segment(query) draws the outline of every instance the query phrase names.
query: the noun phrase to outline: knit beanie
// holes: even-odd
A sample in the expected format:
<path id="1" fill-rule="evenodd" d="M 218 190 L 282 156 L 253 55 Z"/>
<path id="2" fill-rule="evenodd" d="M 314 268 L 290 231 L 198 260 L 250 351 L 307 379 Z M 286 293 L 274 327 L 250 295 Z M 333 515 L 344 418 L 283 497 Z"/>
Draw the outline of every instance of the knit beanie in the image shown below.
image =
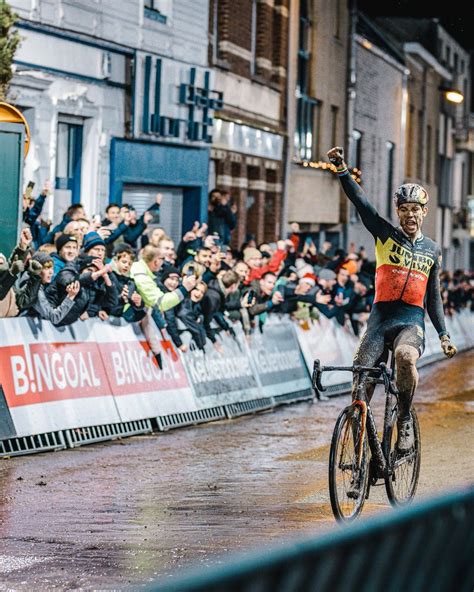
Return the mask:
<path id="1" fill-rule="evenodd" d="M 160 279 L 163 283 L 169 276 L 174 274 L 179 276 L 180 278 L 180 273 L 178 269 L 176 267 L 172 266 L 167 266 L 160 275 Z"/>
<path id="2" fill-rule="evenodd" d="M 97 232 L 93 231 L 88 233 L 84 236 L 83 247 L 83 251 L 86 253 L 91 249 L 96 246 L 100 245 L 105 246 L 105 242 Z"/>
<path id="3" fill-rule="evenodd" d="M 52 258 L 48 253 L 41 251 L 37 251 L 32 255 L 32 259 L 38 262 L 43 266 L 48 263 L 53 263 L 53 259 Z"/>
<path id="4" fill-rule="evenodd" d="M 77 245 L 77 239 L 75 236 L 62 234 L 55 240 L 55 245 L 57 253 L 60 253 L 61 249 L 69 242 L 75 242 Z"/>

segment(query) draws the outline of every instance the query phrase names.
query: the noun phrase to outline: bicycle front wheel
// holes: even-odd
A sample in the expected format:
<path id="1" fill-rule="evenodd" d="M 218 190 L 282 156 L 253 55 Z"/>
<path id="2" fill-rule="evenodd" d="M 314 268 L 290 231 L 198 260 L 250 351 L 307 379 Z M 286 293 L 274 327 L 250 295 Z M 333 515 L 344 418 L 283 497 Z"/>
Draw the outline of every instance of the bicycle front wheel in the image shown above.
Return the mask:
<path id="1" fill-rule="evenodd" d="M 411 414 L 413 420 L 414 440 L 414 445 L 412 449 L 406 453 L 401 454 L 396 450 L 397 432 L 397 413 L 393 412 L 389 437 L 390 447 L 390 463 L 392 474 L 386 477 L 385 482 L 386 490 L 389 501 L 394 506 L 403 506 L 409 503 L 413 498 L 416 492 L 419 477 L 421 456 L 421 448 L 420 429 L 416 411 L 412 407 Z"/>
<path id="2" fill-rule="evenodd" d="M 361 441 L 362 420 L 358 407 L 348 407 L 341 412 L 335 426 L 331 444 L 329 462 L 329 489 L 331 505 L 335 517 L 338 521 L 349 522 L 358 517 L 362 510 L 367 493 L 368 481 L 368 450 L 366 433 Z"/>

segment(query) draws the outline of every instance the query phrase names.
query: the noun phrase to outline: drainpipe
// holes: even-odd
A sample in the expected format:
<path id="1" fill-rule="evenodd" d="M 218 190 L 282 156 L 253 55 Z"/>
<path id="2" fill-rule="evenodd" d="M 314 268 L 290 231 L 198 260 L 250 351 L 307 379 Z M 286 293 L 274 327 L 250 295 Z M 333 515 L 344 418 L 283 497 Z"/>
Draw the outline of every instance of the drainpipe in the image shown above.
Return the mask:
<path id="1" fill-rule="evenodd" d="M 347 159 L 349 166 L 355 166 L 351 160 L 353 156 L 353 137 L 352 133 L 354 128 L 355 112 L 356 88 L 357 75 L 356 74 L 356 39 L 357 19 L 358 15 L 357 10 L 357 0 L 350 0 L 349 5 L 349 15 L 350 21 L 349 25 L 348 48 L 347 88 L 346 103 L 346 131 Z M 343 226 L 342 232 L 343 246 L 344 250 L 348 248 L 348 233 L 350 221 L 350 207 L 347 200 L 343 202 L 348 211 L 347 222 Z"/>
<path id="2" fill-rule="evenodd" d="M 282 196 L 281 221 L 281 236 L 285 238 L 288 226 L 289 194 L 288 190 L 291 172 L 291 168 L 293 149 L 294 125 L 295 103 L 295 87 L 294 66 L 292 60 L 292 52 L 295 36 L 295 23 L 299 23 L 297 19 L 299 12 L 299 2 L 289 2 L 288 35 L 287 58 L 287 71 L 286 92 L 287 96 L 286 117 L 286 136 L 284 140 L 284 151 L 283 155 L 284 161 Z"/>
<path id="3" fill-rule="evenodd" d="M 402 87 L 401 108 L 400 131 L 399 154 L 399 169 L 397 187 L 405 182 L 406 138 L 407 117 L 408 105 L 408 79 L 410 72 L 408 68 L 405 68 L 402 75 Z"/>

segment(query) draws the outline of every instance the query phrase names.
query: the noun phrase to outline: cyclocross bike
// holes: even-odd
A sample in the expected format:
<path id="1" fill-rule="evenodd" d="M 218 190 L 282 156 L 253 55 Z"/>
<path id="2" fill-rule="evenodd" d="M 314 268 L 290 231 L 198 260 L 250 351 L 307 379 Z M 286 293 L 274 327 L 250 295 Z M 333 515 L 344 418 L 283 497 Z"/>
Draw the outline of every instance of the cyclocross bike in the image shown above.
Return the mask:
<path id="1" fill-rule="evenodd" d="M 326 371 L 351 371 L 353 375 L 353 393 L 356 394 L 351 404 L 342 410 L 337 420 L 332 437 L 329 461 L 329 488 L 331 504 L 334 515 L 338 521 L 349 522 L 358 517 L 368 496 L 371 486 L 385 484 L 387 495 L 392 505 L 403 506 L 410 502 L 415 494 L 419 478 L 421 445 L 419 425 L 415 409 L 411 409 L 414 431 L 414 447 L 406 453 L 399 453 L 396 447 L 397 435 L 397 421 L 398 391 L 394 382 L 394 355 L 389 368 L 384 362 L 375 367 L 352 366 L 348 367 L 321 366 L 320 361 L 315 359 L 312 378 L 313 386 L 319 393 L 325 390 L 321 383 L 322 373 Z M 384 384 L 386 398 L 382 439 L 378 438 L 376 425 L 367 395 L 365 384 Z"/>

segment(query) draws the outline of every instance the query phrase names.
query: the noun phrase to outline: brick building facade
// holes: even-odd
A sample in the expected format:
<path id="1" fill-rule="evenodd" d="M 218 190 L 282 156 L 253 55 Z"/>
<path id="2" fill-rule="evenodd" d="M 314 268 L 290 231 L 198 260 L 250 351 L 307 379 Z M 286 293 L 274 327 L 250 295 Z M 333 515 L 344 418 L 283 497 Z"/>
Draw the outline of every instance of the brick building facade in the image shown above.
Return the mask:
<path id="1" fill-rule="evenodd" d="M 208 171 L 213 110 L 218 107 L 212 74 L 208 67 L 208 0 L 157 0 L 149 3 L 142 0 L 92 2 L 88 0 L 12 0 L 11 5 L 20 17 L 16 25 L 23 39 L 14 59 L 15 73 L 8 98 L 24 112 L 32 132 L 31 148 L 25 163 L 25 179 L 35 181 L 38 189 L 47 178 L 55 180 L 54 195 L 47 201 L 47 215 L 57 222 L 70 203 L 81 202 L 89 215 L 102 212 L 109 201 L 133 203 L 139 214 L 152 204 L 158 191 L 163 194 L 160 223 L 176 241 L 198 219 L 205 219 L 207 211 Z"/>
<path id="2" fill-rule="evenodd" d="M 209 185 L 228 190 L 238 207 L 238 226 L 234 235 L 234 243 L 240 245 L 250 234 L 259 242 L 274 240 L 281 232 L 282 195 L 285 148 L 285 128 L 289 0 L 211 0 L 209 14 L 209 62 L 214 68 L 216 90 L 224 92 L 224 106 L 215 122 L 211 157 Z"/>
<path id="3" fill-rule="evenodd" d="M 335 145 L 346 146 L 346 117 L 348 48 L 350 16 L 347 4 L 341 1 L 330 3 L 319 0 L 295 0 L 291 2 L 290 37 L 290 60 L 288 107 L 289 158 L 287 171 L 288 177 L 285 211 L 286 222 L 299 222 L 302 233 L 309 233 L 318 244 L 328 239 L 337 247 L 343 243 L 343 226 L 346 200 L 341 191 L 339 181 L 327 165 L 326 151 Z"/>

